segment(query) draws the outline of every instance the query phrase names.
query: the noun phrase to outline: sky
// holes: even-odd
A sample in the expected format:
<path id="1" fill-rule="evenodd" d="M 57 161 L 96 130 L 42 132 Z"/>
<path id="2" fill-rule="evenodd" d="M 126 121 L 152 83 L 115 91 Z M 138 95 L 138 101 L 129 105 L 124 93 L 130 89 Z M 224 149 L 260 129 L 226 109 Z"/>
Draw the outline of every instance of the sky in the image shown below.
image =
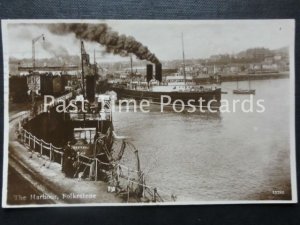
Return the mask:
<path id="1" fill-rule="evenodd" d="M 276 49 L 286 46 L 290 46 L 294 37 L 294 25 L 292 20 L 217 20 L 213 21 L 209 20 L 126 20 L 98 20 L 100 21 L 89 21 L 95 23 L 105 23 L 120 34 L 130 35 L 145 45 L 161 60 L 173 60 L 182 58 L 182 53 L 181 34 L 183 33 L 185 55 L 187 59 L 196 58 L 207 58 L 212 55 L 219 54 L 233 54 L 254 47 L 263 47 L 271 49 Z M 39 26 L 31 25 L 37 21 L 27 21 L 25 25 L 19 23 L 25 21 L 11 21 L 7 27 L 7 34 L 3 33 L 3 35 L 7 35 L 8 45 L 8 53 L 10 57 L 20 58 L 31 58 L 32 52 L 31 42 L 33 38 L 37 37 L 44 33 L 47 43 L 51 45 L 52 51 L 43 50 L 41 38 L 36 44 L 36 58 L 41 58 L 57 56 L 54 52 L 61 52 L 76 55 L 80 55 L 80 41 L 72 34 L 61 36 L 53 34 L 47 30 L 46 26 Z M 105 53 L 104 47 L 97 43 L 85 43 L 85 47 L 88 53 L 92 54 L 95 48 L 97 61 L 110 62 L 124 60 L 128 61 L 128 58 Z M 49 21 L 52 23 L 60 23 L 64 21 Z M 88 22 L 86 21 L 75 21 L 78 22 Z M 42 23 L 49 22 L 44 20 Z"/>

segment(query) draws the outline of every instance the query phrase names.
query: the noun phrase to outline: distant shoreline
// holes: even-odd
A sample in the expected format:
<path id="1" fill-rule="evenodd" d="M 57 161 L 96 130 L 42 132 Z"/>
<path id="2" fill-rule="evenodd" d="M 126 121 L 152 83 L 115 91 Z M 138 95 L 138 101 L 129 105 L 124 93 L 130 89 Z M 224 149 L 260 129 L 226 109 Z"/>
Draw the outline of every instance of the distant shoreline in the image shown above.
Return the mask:
<path id="1" fill-rule="evenodd" d="M 254 80 L 258 80 L 277 79 L 282 79 L 289 78 L 289 72 L 287 71 L 288 72 L 270 73 L 264 73 L 254 74 L 234 75 L 221 75 L 218 79 L 219 79 L 219 83 L 226 82 L 239 81 Z M 194 80 L 197 84 L 210 83 L 216 83 L 217 79 L 213 78 L 208 77 L 206 78 L 194 78 Z"/>

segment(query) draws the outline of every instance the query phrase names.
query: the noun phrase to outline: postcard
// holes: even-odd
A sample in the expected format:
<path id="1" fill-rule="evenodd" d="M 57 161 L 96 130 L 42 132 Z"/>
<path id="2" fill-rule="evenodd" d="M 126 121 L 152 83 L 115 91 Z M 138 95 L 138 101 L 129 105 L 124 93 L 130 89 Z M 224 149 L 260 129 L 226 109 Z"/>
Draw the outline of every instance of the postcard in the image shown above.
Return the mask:
<path id="1" fill-rule="evenodd" d="M 130 206 L 167 205 L 297 203 L 295 145 L 295 74 L 294 52 L 295 20 L 271 20 L 2 20 L 2 33 L 4 60 L 4 127 L 2 207 L 109 206 Z"/>

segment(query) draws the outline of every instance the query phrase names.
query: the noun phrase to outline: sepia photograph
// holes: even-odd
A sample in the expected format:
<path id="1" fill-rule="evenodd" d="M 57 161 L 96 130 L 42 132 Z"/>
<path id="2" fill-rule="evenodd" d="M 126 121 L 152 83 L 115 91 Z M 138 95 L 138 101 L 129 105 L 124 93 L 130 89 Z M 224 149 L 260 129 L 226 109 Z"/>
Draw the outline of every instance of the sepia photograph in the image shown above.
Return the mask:
<path id="1" fill-rule="evenodd" d="M 2 20 L 3 57 L 4 61 L 4 134 L 2 207 L 109 206 L 179 205 L 297 203 L 295 144 L 295 70 L 294 54 L 295 21 L 288 19 L 271 19 L 267 20 Z"/>

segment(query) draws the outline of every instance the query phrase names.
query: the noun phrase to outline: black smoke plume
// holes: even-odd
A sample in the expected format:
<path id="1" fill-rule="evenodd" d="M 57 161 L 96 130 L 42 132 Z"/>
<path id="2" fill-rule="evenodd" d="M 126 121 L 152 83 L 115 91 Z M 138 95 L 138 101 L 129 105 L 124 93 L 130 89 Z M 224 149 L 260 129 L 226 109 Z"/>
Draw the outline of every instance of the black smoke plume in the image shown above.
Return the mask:
<path id="1" fill-rule="evenodd" d="M 46 41 L 45 40 L 42 44 L 43 49 L 51 54 L 56 57 L 63 56 L 67 56 L 69 55 L 67 49 L 62 46 L 55 46 L 50 42 Z"/>
<path id="2" fill-rule="evenodd" d="M 52 24 L 48 25 L 48 28 L 52 33 L 60 35 L 74 33 L 77 38 L 85 41 L 96 42 L 100 43 L 101 45 L 105 46 L 107 52 L 123 56 L 128 56 L 128 54 L 133 53 L 138 59 L 142 60 L 146 60 L 151 62 L 155 64 L 159 63 L 158 59 L 154 54 L 150 52 L 148 48 L 141 43 L 137 41 L 134 37 L 123 35 L 119 35 L 118 32 L 113 31 L 108 25 L 104 23 L 98 24 L 74 23 L 69 24 Z"/>

